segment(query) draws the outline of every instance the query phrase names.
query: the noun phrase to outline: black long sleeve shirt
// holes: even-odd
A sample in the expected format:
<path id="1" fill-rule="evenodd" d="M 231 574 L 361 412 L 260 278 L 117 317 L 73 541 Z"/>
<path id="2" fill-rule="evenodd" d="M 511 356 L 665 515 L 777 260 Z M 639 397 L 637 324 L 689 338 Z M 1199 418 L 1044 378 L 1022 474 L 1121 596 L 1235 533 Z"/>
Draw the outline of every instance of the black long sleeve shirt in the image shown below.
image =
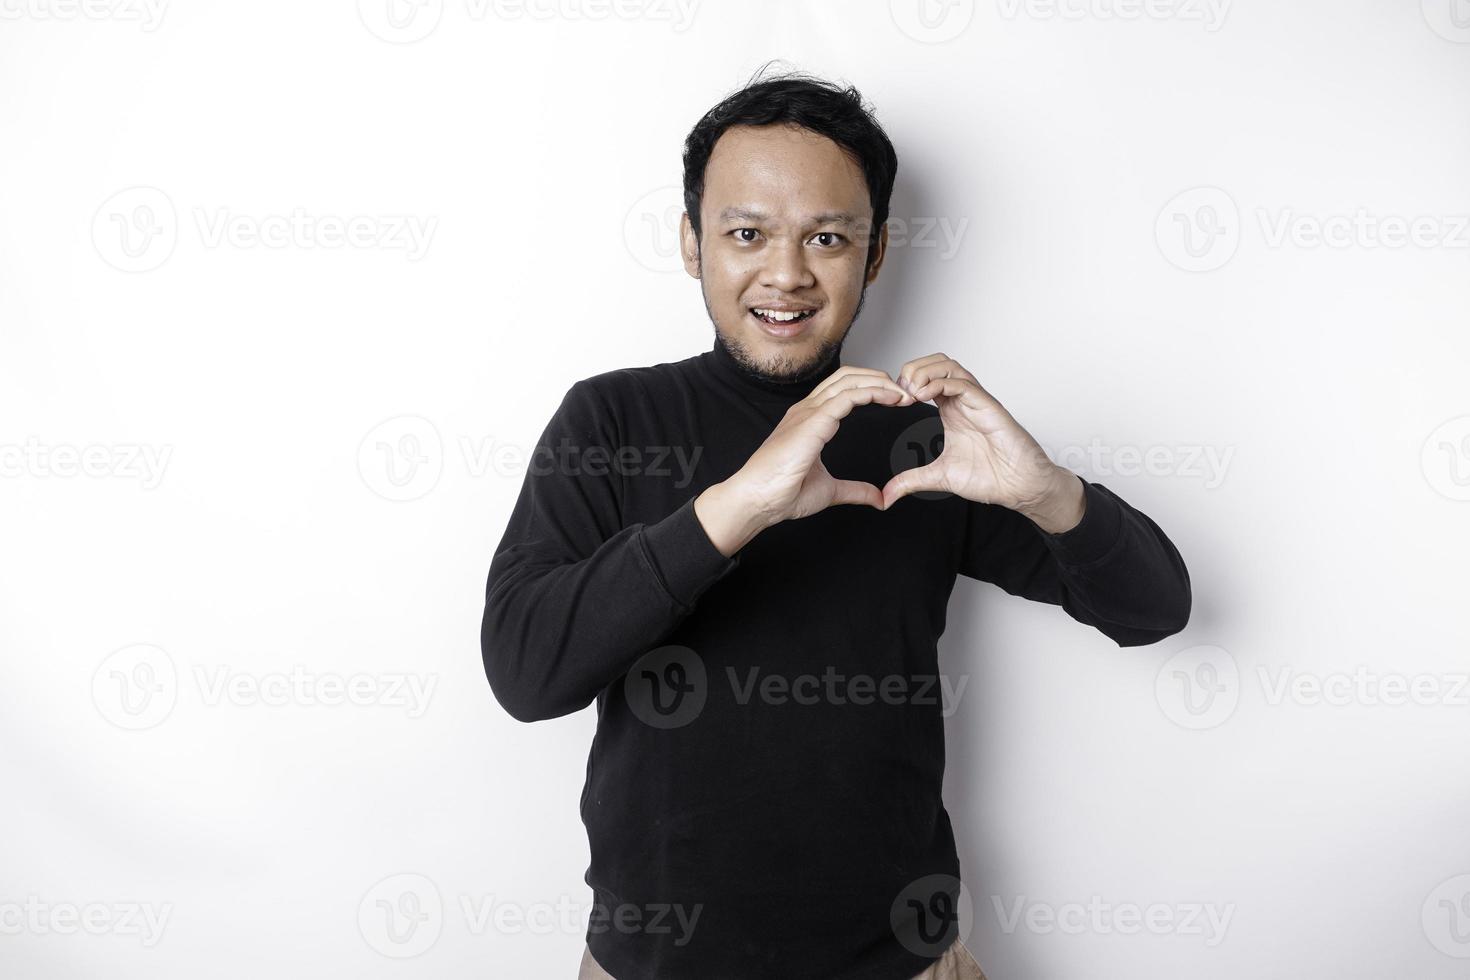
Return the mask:
<path id="1" fill-rule="evenodd" d="M 840 351 L 812 381 L 784 385 L 752 378 L 717 341 L 709 351 L 677 362 L 611 371 L 574 383 L 546 428 L 490 568 L 482 630 L 483 663 L 495 698 L 522 721 L 559 717 L 596 702 L 599 714 L 580 809 L 590 839 L 594 917 L 586 938 L 597 961 L 619 980 L 771 979 L 905 980 L 922 971 L 954 936 L 936 937 L 920 903 L 908 901 L 916 882 L 946 884 L 928 912 L 954 899 L 961 871 L 941 795 L 945 753 L 937 648 L 957 574 L 994 583 L 1010 594 L 1053 604 L 1125 647 L 1152 643 L 1184 628 L 1192 605 L 1188 572 L 1177 550 L 1154 522 L 1103 486 L 1084 480 L 1085 513 L 1078 527 L 1052 535 L 1012 510 L 935 492 L 902 498 L 887 511 L 849 504 L 772 526 L 730 558 L 719 554 L 693 512 L 694 497 L 739 470 L 792 406 L 840 364 Z M 821 453 L 833 476 L 884 485 L 906 452 L 908 443 L 940 429 L 932 404 L 857 406 Z"/>

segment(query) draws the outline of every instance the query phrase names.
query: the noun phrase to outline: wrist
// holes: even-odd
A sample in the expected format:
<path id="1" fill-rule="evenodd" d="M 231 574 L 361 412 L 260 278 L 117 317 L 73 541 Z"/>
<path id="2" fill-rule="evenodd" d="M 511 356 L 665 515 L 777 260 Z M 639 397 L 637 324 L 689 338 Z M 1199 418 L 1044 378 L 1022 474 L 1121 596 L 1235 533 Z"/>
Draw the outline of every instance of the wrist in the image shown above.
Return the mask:
<path id="1" fill-rule="evenodd" d="M 1055 535 L 1070 531 L 1080 524 L 1086 510 L 1086 496 L 1081 476 L 1057 466 L 1049 487 L 1034 502 L 1018 510 L 1046 533 Z"/>
<path id="2" fill-rule="evenodd" d="M 731 557 L 770 524 L 757 507 L 753 506 L 727 481 L 711 485 L 699 494 L 694 503 L 695 513 L 709 538 L 719 552 L 726 557 Z"/>

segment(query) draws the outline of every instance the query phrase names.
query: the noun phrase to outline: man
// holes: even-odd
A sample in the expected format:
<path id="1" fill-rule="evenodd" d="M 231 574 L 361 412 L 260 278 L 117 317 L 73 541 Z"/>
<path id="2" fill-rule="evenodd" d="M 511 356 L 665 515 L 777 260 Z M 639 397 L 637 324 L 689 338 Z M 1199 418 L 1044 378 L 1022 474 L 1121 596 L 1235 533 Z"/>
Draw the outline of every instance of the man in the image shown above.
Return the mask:
<path id="1" fill-rule="evenodd" d="M 709 111 L 685 141 L 683 264 L 699 282 L 716 335 L 712 349 L 681 361 L 607 372 L 573 384 L 537 446 L 559 462 L 532 466 L 490 569 L 481 643 L 492 692 L 512 717 L 526 721 L 562 716 L 597 701 L 598 719 L 581 806 L 592 849 L 587 879 L 595 898 L 582 977 L 628 980 L 791 978 L 833 980 L 982 976 L 959 936 L 957 851 L 941 797 L 945 743 L 936 651 L 953 582 L 960 573 L 1060 608 L 1124 646 L 1152 643 L 1184 628 L 1192 605 L 1188 573 L 1177 551 L 1154 522 L 1105 488 L 1058 467 L 967 369 L 941 352 L 909 360 L 897 374 L 840 363 L 840 347 L 884 261 L 896 153 L 857 92 L 797 74 L 754 82 Z M 907 465 L 942 432 L 942 451 L 919 467 Z"/>

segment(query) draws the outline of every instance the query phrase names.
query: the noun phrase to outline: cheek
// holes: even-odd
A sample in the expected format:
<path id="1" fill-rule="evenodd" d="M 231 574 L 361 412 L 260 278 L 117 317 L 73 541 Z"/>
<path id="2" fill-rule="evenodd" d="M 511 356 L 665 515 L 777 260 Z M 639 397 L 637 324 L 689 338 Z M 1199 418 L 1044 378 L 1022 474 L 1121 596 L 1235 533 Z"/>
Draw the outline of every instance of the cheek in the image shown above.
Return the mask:
<path id="1" fill-rule="evenodd" d="M 830 267 L 819 271 L 818 278 L 818 286 L 826 295 L 830 305 L 848 308 L 855 307 L 862 290 L 864 271 L 862 263 L 845 261 L 840 263 L 832 263 Z"/>
<path id="2" fill-rule="evenodd" d="M 713 295 L 733 302 L 739 300 L 748 290 L 756 270 L 741 262 L 724 256 L 709 256 L 702 268 L 707 290 Z"/>

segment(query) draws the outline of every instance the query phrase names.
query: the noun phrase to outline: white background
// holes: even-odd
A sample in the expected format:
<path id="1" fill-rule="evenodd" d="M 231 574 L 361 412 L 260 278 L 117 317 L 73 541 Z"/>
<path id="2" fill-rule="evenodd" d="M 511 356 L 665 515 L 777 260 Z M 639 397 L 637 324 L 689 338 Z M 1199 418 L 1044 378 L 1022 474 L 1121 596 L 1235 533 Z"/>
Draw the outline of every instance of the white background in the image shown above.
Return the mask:
<path id="1" fill-rule="evenodd" d="M 536 437 L 571 382 L 616 367 L 680 359 L 712 343 L 698 288 L 674 263 L 681 140 L 703 112 L 769 58 L 858 85 L 899 148 L 895 246 L 845 351 L 845 360 L 888 369 L 940 349 L 962 360 L 1043 444 L 1159 521 L 1189 563 L 1196 603 L 1188 630 L 1152 647 L 1122 649 L 1052 608 L 961 579 L 941 652 L 945 670 L 969 684 L 948 724 L 947 796 L 976 918 L 968 943 L 991 978 L 1462 977 L 1470 966 L 1470 723 L 1464 557 L 1470 540 L 1469 137 L 1470 5 L 1434 0 L 1155 0 L 807 2 L 625 2 L 616 8 L 430 0 L 391 22 L 383 3 L 169 3 L 3 0 L 0 28 L 0 707 L 0 972 L 9 977 L 573 977 L 584 940 L 586 841 L 577 806 L 595 711 L 535 725 L 515 723 L 492 701 L 477 647 L 485 575 Z M 1161 934 L 1068 910 L 1161 906 Z M 419 899 L 419 929 L 388 935 L 383 902 L 407 912 Z M 331 683 L 362 685 L 355 703 L 327 703 Z"/>

